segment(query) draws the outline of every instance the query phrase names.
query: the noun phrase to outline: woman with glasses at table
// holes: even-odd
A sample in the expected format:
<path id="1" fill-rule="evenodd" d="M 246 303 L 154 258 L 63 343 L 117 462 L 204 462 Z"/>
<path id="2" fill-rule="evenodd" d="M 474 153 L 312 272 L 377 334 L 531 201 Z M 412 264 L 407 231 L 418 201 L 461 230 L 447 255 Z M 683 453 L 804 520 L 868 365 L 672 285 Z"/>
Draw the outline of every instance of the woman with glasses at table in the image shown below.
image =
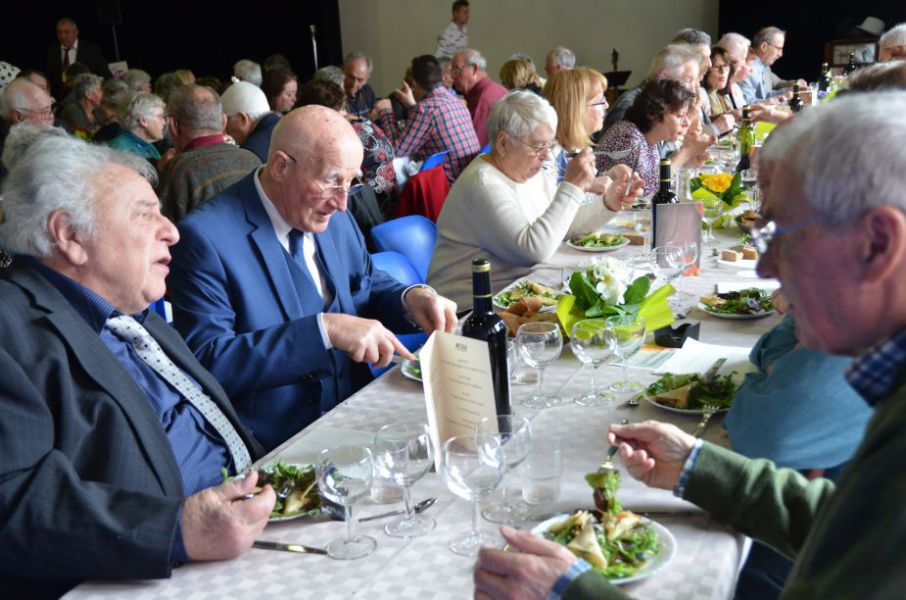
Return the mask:
<path id="1" fill-rule="evenodd" d="M 460 175 L 452 187 L 437 221 L 438 235 L 427 281 L 441 294 L 454 300 L 461 309 L 471 305 L 470 261 L 480 257 L 488 258 L 492 264 L 492 288 L 498 289 L 527 274 L 533 266 L 550 258 L 564 239 L 582 232 L 594 231 L 608 221 L 619 208 L 630 181 L 629 168 L 614 172 L 617 181 L 607 184 L 606 193 L 595 202 L 585 205 L 585 194 L 595 182 L 594 156 L 587 148 L 570 161 L 560 184 L 542 168 L 554 146 L 558 120 L 556 112 L 546 100 L 529 91 L 511 91 L 492 110 L 487 123 L 492 152 L 477 157 Z"/>
<path id="2" fill-rule="evenodd" d="M 679 82 L 667 79 L 655 79 L 647 84 L 626 113 L 624 119 L 607 130 L 598 146 L 602 154 L 598 155 L 597 165 L 599 170 L 608 170 L 619 163 L 633 167 L 644 183 L 644 194 L 653 194 L 659 186 L 659 142 L 677 142 L 685 135 L 689 127 L 689 114 L 696 102 L 697 95 Z"/>

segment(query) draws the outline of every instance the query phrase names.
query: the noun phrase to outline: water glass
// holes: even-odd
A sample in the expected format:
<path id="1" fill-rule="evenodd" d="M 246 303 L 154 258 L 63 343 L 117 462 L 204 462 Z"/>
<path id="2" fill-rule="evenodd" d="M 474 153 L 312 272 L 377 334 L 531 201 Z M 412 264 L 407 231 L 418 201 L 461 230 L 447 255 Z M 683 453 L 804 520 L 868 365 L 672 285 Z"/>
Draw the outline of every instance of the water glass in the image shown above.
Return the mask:
<path id="1" fill-rule="evenodd" d="M 506 470 L 506 466 L 503 451 L 498 440 L 491 436 L 478 434 L 467 436 L 454 436 L 445 442 L 442 449 L 441 464 L 444 480 L 451 491 L 462 498 L 472 502 L 472 519 L 471 530 L 449 540 L 449 547 L 454 553 L 466 556 L 475 556 L 483 545 L 495 544 L 496 539 L 495 535 L 480 530 L 480 500 L 494 492 L 501 482 Z"/>
<path id="2" fill-rule="evenodd" d="M 502 448 L 508 474 L 523 462 L 528 454 L 532 445 L 532 429 L 528 418 L 511 415 L 498 415 L 481 419 L 477 425 L 476 432 L 478 440 L 493 439 L 497 441 Z M 518 501 L 509 500 L 507 487 L 504 483 L 502 487 L 502 500 L 488 504 L 482 512 L 482 516 L 487 520 L 498 523 L 513 523 L 524 519 L 528 516 L 525 507 Z"/>
<path id="3" fill-rule="evenodd" d="M 521 357 L 523 361 L 538 372 L 536 393 L 522 400 L 522 405 L 531 408 L 549 408 L 562 402 L 558 395 L 543 393 L 543 376 L 545 367 L 559 358 L 563 344 L 561 331 L 558 323 L 550 322 L 529 322 L 521 325 L 517 331 L 516 342 Z"/>
<path id="4" fill-rule="evenodd" d="M 611 326 L 605 319 L 585 319 L 574 324 L 571 332 L 570 343 L 573 353 L 583 364 L 591 366 L 591 380 L 590 391 L 575 397 L 574 402 L 582 406 L 589 406 L 612 405 L 615 400 L 615 396 L 609 392 L 598 390 L 596 386 L 596 375 L 598 367 L 606 361 L 612 354 L 611 337 L 607 332 Z"/>
<path id="5" fill-rule="evenodd" d="M 559 439 L 551 437 L 536 437 L 531 450 L 520 468 L 524 483 L 522 492 L 523 500 L 530 505 L 542 505 L 556 501 L 559 495 L 562 470 L 562 449 Z"/>
<path id="6" fill-rule="evenodd" d="M 386 524 L 384 529 L 389 536 L 408 538 L 424 535 L 435 528 L 436 522 L 432 517 L 413 513 L 410 488 L 429 470 L 433 463 L 433 446 L 427 425 L 421 422 L 402 422 L 382 427 L 376 435 L 373 447 L 373 457 L 376 476 L 383 480 L 390 481 L 402 488 L 406 514 Z"/>
<path id="7" fill-rule="evenodd" d="M 617 393 L 634 393 L 642 390 L 643 386 L 637 382 L 629 381 L 627 372 L 629 357 L 640 349 L 644 340 L 646 329 L 644 321 L 640 316 L 611 321 L 612 327 L 608 330 L 614 354 L 621 359 L 622 375 L 622 380 L 609 385 L 610 390 Z"/>
<path id="8" fill-rule="evenodd" d="M 713 223 L 719 219 L 723 213 L 726 205 L 722 200 L 716 198 L 712 199 L 703 199 L 703 213 L 702 218 L 707 226 L 707 232 L 706 241 L 709 246 L 715 246 L 717 242 L 712 230 Z"/>
<path id="9" fill-rule="evenodd" d="M 344 446 L 322 450 L 318 455 L 315 466 L 319 491 L 326 498 L 344 507 L 346 527 L 346 538 L 332 541 L 325 549 L 332 558 L 345 560 L 361 558 L 372 553 L 378 544 L 372 537 L 362 535 L 356 536 L 352 508 L 354 503 L 368 493 L 373 477 L 373 464 L 371 451 L 367 448 L 361 447 Z"/>
<path id="10" fill-rule="evenodd" d="M 652 265 L 655 275 L 663 279 L 666 284 L 670 284 L 674 279 L 680 276 L 685 267 L 684 258 L 684 253 L 681 247 L 674 245 L 666 245 L 652 249 Z"/>

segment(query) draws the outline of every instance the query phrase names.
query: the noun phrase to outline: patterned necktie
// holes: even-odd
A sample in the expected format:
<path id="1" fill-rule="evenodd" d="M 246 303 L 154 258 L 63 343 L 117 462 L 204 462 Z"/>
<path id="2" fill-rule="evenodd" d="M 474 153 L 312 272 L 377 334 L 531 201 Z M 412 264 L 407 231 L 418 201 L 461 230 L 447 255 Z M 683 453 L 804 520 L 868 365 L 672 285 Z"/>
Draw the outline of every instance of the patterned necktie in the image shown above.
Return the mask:
<path id="1" fill-rule="evenodd" d="M 192 382 L 186 374 L 169 359 L 157 342 L 143 326 L 130 316 L 124 315 L 106 320 L 106 325 L 116 336 L 132 345 L 139 357 L 178 392 L 190 402 L 214 428 L 224 441 L 231 455 L 236 473 L 244 472 L 250 465 L 252 461 L 245 445 L 236 430 L 218 406 L 199 388 Z"/>
<path id="2" fill-rule="evenodd" d="M 63 52 L 62 71 L 65 71 L 70 66 L 70 62 L 69 53 L 72 48 L 63 48 Z"/>

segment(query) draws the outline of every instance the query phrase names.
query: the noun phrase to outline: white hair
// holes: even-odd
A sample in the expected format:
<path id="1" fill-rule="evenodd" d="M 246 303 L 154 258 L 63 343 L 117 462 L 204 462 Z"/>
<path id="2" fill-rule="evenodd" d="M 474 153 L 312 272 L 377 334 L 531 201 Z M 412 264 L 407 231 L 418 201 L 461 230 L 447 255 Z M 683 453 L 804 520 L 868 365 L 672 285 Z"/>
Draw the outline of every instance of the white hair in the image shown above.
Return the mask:
<path id="1" fill-rule="evenodd" d="M 573 51 L 565 47 L 557 46 L 551 50 L 548 54 L 553 62 L 568 70 L 575 68 L 576 57 Z"/>
<path id="2" fill-rule="evenodd" d="M 25 79 L 20 78 L 12 81 L 0 94 L 0 118 L 10 123 L 13 110 L 31 109 L 35 109 L 31 104 L 30 92 L 34 92 L 34 89 L 39 87 Z"/>
<path id="3" fill-rule="evenodd" d="M 751 41 L 740 33 L 730 32 L 723 35 L 716 45 L 725 50 L 732 55 L 742 56 L 744 59 L 751 45 Z"/>
<path id="4" fill-rule="evenodd" d="M 331 65 L 319 68 L 312 77 L 312 81 L 328 81 L 342 88 L 344 84 L 345 75 L 340 67 Z"/>
<path id="5" fill-rule="evenodd" d="M 799 192 L 813 209 L 824 216 L 830 225 L 840 227 L 854 223 L 865 211 L 881 206 L 893 206 L 906 212 L 906 153 L 902 153 L 902 141 L 906 135 L 906 91 L 886 91 L 849 95 L 815 107 L 808 108 L 773 132 L 759 154 L 759 163 L 767 166 L 782 165 L 799 184 Z"/>
<path id="6" fill-rule="evenodd" d="M 485 58 L 478 50 L 472 49 L 466 49 L 462 51 L 465 59 L 465 65 L 469 66 L 473 65 L 477 67 L 479 70 L 486 71 L 487 67 L 487 62 Z"/>
<path id="7" fill-rule="evenodd" d="M 262 89 L 247 82 L 238 82 L 231 85 L 221 96 L 222 108 L 224 114 L 230 117 L 240 113 L 245 113 L 254 121 L 271 111 L 266 95 Z"/>
<path id="8" fill-rule="evenodd" d="M 657 53 L 653 59 L 650 65 L 647 79 L 650 81 L 662 77 L 676 80 L 680 78 L 682 69 L 689 63 L 693 63 L 700 66 L 703 59 L 701 54 L 688 45 L 682 45 L 672 44 L 664 48 Z"/>
<path id="9" fill-rule="evenodd" d="M 880 37 L 879 42 L 879 47 L 883 48 L 887 46 L 895 46 L 906 45 L 906 23 L 900 23 L 891 28 Z"/>
<path id="10" fill-rule="evenodd" d="M 132 98 L 120 117 L 120 123 L 126 129 L 133 132 L 141 128 L 140 119 L 148 119 L 152 118 L 157 110 L 165 110 L 165 104 L 161 98 L 153 94 L 143 92 L 139 92 Z"/>
<path id="11" fill-rule="evenodd" d="M 95 233 L 95 207 L 97 192 L 95 182 L 99 173 L 109 165 L 116 164 L 132 169 L 150 181 L 154 181 L 153 169 L 147 161 L 133 154 L 117 151 L 105 146 L 93 145 L 71 136 L 62 136 L 52 128 L 39 128 L 39 130 L 21 129 L 21 136 L 31 136 L 30 141 L 13 139 L 18 148 L 24 144 L 28 148 L 15 159 L 3 187 L 3 201 L 4 221 L 0 225 L 0 246 L 16 254 L 43 257 L 51 255 L 53 241 L 47 229 L 48 218 L 54 211 L 66 211 L 70 224 L 90 237 Z"/>
<path id="12" fill-rule="evenodd" d="M 371 75 L 373 68 L 372 58 L 364 53 L 360 51 L 349 52 L 345 57 L 344 62 L 344 67 L 349 67 L 352 61 L 360 59 L 365 61 L 367 69 L 369 76 Z"/>
<path id="13" fill-rule="evenodd" d="M 769 26 L 761 29 L 753 36 L 752 45 L 757 48 L 761 43 L 765 42 L 770 44 L 773 41 L 779 36 L 785 36 L 787 32 L 774 26 Z"/>
<path id="14" fill-rule="evenodd" d="M 134 91 L 139 92 L 144 91 L 146 86 L 150 86 L 151 82 L 151 78 L 150 74 L 143 70 L 139 69 L 129 69 L 123 76 L 122 80 L 131 87 Z"/>
<path id="15" fill-rule="evenodd" d="M 233 69 L 233 75 L 241 81 L 245 81 L 254 85 L 260 87 L 262 83 L 262 73 L 260 65 L 253 61 L 247 59 L 243 59 L 235 62 Z"/>
<path id="16" fill-rule="evenodd" d="M 557 127 L 557 115 L 555 110 L 547 100 L 530 91 L 522 90 L 513 90 L 501 99 L 492 109 L 487 121 L 488 137 L 495 144 L 497 135 L 501 130 L 518 138 L 526 137 L 539 127 L 543 125 L 549 125 L 555 132 Z"/>
<path id="17" fill-rule="evenodd" d="M 63 129 L 42 124 L 37 124 L 28 121 L 24 121 L 16 125 L 12 126 L 4 144 L 0 161 L 7 170 L 11 170 L 39 136 L 50 135 L 55 135 L 59 137 L 68 137 L 69 133 Z"/>

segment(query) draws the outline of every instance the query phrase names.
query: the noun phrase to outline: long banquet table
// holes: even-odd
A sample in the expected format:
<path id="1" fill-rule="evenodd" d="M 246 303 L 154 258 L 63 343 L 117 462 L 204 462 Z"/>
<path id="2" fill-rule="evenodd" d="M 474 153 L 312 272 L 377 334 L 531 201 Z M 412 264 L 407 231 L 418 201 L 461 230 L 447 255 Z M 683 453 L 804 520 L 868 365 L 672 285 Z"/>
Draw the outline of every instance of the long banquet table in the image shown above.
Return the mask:
<path id="1" fill-rule="evenodd" d="M 413 486 L 414 501 L 436 495 L 440 500 L 427 512 L 437 520 L 437 528 L 427 536 L 408 540 L 390 538 L 381 531 L 385 521 L 360 524 L 358 530 L 379 540 L 376 552 L 364 559 L 343 562 L 324 557 L 255 549 L 233 561 L 188 564 L 175 570 L 169 580 L 122 582 L 86 582 L 71 592 L 67 598 L 127 597 L 134 599 L 252 597 L 314 598 L 325 600 L 348 598 L 410 598 L 448 600 L 471 598 L 474 559 L 456 555 L 447 548 L 448 539 L 470 527 L 470 504 L 450 493 L 438 474 L 431 472 Z M 545 388 L 557 390 L 565 402 L 555 408 L 531 411 L 518 405 L 519 399 L 531 391 L 534 385 L 514 385 L 512 391 L 515 410 L 531 418 L 535 433 L 562 439 L 564 468 L 560 497 L 555 503 L 539 508 L 539 513 L 563 512 L 591 505 L 591 493 L 582 475 L 597 468 L 606 450 L 605 432 L 609 423 L 626 418 L 632 421 L 655 419 L 672 422 L 691 432 L 698 419 L 664 411 L 644 403 L 635 409 L 621 404 L 629 395 L 621 395 L 615 408 L 577 406 L 570 399 L 588 387 L 589 373 L 565 347 L 561 359 L 545 371 Z M 650 578 L 624 586 L 630 595 L 651 600 L 732 598 L 737 572 L 747 546 L 744 536 L 711 520 L 705 513 L 687 514 L 657 517 L 676 537 L 679 549 L 670 564 Z M 318 443 L 360 443 L 384 424 L 409 419 L 426 419 L 422 385 L 406 378 L 395 367 L 271 453 L 263 462 L 283 457 L 288 463 L 309 456 Z M 716 319 L 693 309 L 687 319 L 702 322 L 700 338 L 703 342 L 750 347 L 762 333 L 778 322 L 778 316 L 746 321 Z M 261 538 L 321 547 L 345 534 L 345 524 L 336 521 L 304 519 L 268 525 Z M 619 500 L 629 509 L 688 511 L 694 507 L 663 490 L 650 490 L 624 474 Z M 715 257 L 703 257 L 701 277 L 682 278 L 682 289 L 697 295 L 712 292 L 717 281 L 753 281 L 734 269 L 717 268 Z M 557 282 L 564 267 L 574 266 L 592 255 L 562 246 L 549 263 L 538 266 L 532 276 L 540 281 Z M 705 432 L 706 439 L 727 445 L 726 435 L 717 416 Z M 358 517 L 389 510 L 388 505 L 375 505 L 366 500 L 354 509 Z M 617 367 L 605 366 L 599 370 L 600 382 L 612 382 L 619 374 Z M 632 369 L 633 378 L 647 383 L 655 377 L 649 371 Z M 632 246 L 616 251 L 615 257 L 639 252 L 641 248 Z M 719 238 L 724 247 L 731 243 L 729 235 Z"/>

